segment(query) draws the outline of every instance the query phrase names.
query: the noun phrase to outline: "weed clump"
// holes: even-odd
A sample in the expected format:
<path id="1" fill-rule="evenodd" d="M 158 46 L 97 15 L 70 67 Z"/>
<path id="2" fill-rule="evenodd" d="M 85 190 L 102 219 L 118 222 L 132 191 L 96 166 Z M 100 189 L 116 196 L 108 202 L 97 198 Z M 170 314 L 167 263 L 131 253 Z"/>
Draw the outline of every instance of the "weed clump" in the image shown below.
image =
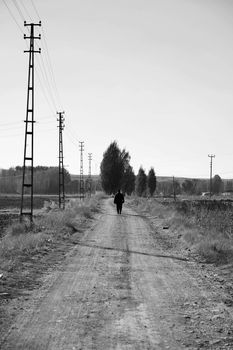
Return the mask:
<path id="1" fill-rule="evenodd" d="M 27 231 L 27 227 L 24 223 L 16 222 L 14 223 L 9 227 L 8 232 L 9 234 L 13 236 L 17 236 L 22 234 L 26 232 Z"/>
<path id="2" fill-rule="evenodd" d="M 204 239 L 198 243 L 197 248 L 198 253 L 208 262 L 219 263 L 226 263 L 231 260 L 232 260 L 233 256 L 233 249 L 232 245 L 229 245 L 229 241 L 225 239 L 213 239 L 211 236 L 210 239 Z"/>

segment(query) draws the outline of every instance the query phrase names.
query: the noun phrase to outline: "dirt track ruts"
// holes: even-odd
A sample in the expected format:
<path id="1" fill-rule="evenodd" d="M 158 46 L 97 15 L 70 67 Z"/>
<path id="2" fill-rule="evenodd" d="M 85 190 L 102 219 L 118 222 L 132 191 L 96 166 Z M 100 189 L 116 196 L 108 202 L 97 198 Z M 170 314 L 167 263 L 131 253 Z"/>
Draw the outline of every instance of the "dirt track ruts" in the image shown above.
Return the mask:
<path id="1" fill-rule="evenodd" d="M 215 339 L 217 327 L 220 327 L 221 319 L 212 324 L 216 308 L 227 317 L 231 320 L 231 315 L 224 309 L 217 292 L 209 289 L 208 283 L 203 283 L 195 274 L 195 263 L 184 258 L 165 251 L 156 244 L 156 232 L 146 219 L 125 206 L 122 215 L 117 215 L 110 199 L 105 202 L 104 211 L 96 224 L 80 238 L 77 244 L 60 267 L 46 276 L 43 286 L 34 292 L 8 333 L 0 345 L 0 349 L 29 350 L 54 349 L 58 350 L 91 349 L 101 350 L 122 349 L 232 349 L 230 343 L 220 337 Z"/>

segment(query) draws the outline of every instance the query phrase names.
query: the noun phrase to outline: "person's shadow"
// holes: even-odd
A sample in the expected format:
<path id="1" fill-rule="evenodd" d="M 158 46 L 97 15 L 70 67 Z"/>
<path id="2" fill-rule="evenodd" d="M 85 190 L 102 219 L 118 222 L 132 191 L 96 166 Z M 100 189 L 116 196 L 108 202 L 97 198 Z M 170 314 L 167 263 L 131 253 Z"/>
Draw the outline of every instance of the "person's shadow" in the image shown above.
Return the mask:
<path id="1" fill-rule="evenodd" d="M 75 243 L 80 246 L 87 247 L 89 247 L 102 250 L 109 250 L 123 252 L 129 254 L 135 254 L 147 256 L 163 258 L 172 259 L 182 261 L 189 261 L 189 259 L 187 258 L 171 255 L 157 254 L 145 252 L 143 252 L 132 250 L 114 247 L 110 247 L 102 246 L 94 244 L 89 244 L 84 242 L 76 241 Z"/>

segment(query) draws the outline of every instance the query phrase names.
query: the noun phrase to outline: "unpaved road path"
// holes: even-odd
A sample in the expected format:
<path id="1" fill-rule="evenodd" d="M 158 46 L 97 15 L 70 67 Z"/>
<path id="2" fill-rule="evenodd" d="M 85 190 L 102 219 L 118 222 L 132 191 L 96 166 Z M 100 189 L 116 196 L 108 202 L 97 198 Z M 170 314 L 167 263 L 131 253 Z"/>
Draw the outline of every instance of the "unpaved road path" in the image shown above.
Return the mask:
<path id="1" fill-rule="evenodd" d="M 48 349 L 58 350 L 91 349 L 101 350 L 122 349 L 233 349 L 230 333 L 232 326 L 231 308 L 226 308 L 218 289 L 211 288 L 211 281 L 204 280 L 204 276 L 197 271 L 196 263 L 164 250 L 157 241 L 158 232 L 151 226 L 150 222 L 130 209 L 125 207 L 122 215 L 117 215 L 111 201 L 107 200 L 102 214 L 96 224 L 80 238 L 61 266 L 47 275 L 41 288 L 33 292 L 29 300 L 24 303 L 15 323 L 0 344 L 1 349 L 23 350 Z"/>

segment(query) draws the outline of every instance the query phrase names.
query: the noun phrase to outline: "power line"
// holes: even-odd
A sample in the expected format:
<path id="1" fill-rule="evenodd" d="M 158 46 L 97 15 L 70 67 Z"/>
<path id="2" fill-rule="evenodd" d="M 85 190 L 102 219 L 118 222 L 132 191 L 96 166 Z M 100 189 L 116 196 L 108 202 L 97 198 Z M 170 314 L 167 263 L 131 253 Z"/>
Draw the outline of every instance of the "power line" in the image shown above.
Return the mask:
<path id="1" fill-rule="evenodd" d="M 58 101 L 58 104 L 62 105 L 56 82 L 54 73 L 51 61 L 51 59 L 48 47 L 45 30 L 42 27 L 42 34 L 44 45 L 45 58 L 47 62 L 47 64 L 48 72 L 49 72 L 52 84 L 51 87 L 54 87 L 54 90 L 56 93 Z M 32 5 L 36 14 L 38 17 L 39 20 L 40 18 L 40 16 L 38 11 L 33 1 L 31 0 Z M 43 66 L 45 66 L 44 64 L 43 62 Z M 49 79 L 46 80 L 49 81 Z"/>
<path id="2" fill-rule="evenodd" d="M 5 135 L 1 135 L 1 138 L 7 138 L 21 136 L 23 135 L 23 131 L 22 133 L 18 134 Z"/>
<path id="3" fill-rule="evenodd" d="M 50 73 L 51 77 L 51 79 L 53 82 L 54 86 L 57 96 L 58 102 L 62 105 L 59 92 L 57 86 L 53 69 L 51 61 L 51 57 L 49 52 L 48 47 L 45 31 L 42 27 L 42 33 L 44 38 L 45 48 L 45 53 L 46 53 L 45 57 L 47 57 L 47 60 Z"/>
<path id="4" fill-rule="evenodd" d="M 16 8 L 23 22 L 25 21 L 25 18 L 16 0 L 12 0 L 12 1 Z"/>
<path id="5" fill-rule="evenodd" d="M 10 122 L 8 123 L 0 123 L 0 127 L 5 126 L 13 125 L 21 123 L 22 122 Z"/>
<path id="6" fill-rule="evenodd" d="M 41 80 L 39 72 L 35 66 L 35 68 L 36 74 L 39 81 L 40 87 L 41 85 L 42 92 L 48 105 L 52 112 L 56 108 L 56 104 L 53 103 L 55 102 L 50 102 L 45 91 L 45 89 Z M 6 0 L 2 0 L 5 5 L 10 15 L 15 23 L 22 34 L 24 34 L 24 33 L 17 20 L 12 11 L 5 1 Z M 39 62 L 39 67 L 41 74 L 41 75 L 45 81 L 47 80 L 44 77 L 43 68 L 41 68 L 40 64 L 40 60 Z M 23 16 L 17 4 L 16 8 L 22 19 L 23 17 Z M 48 91 L 50 96 L 51 96 L 51 92 Z M 47 86 L 47 84 L 44 85 Z M 16 6 L 15 2 L 14 3 Z M 28 49 L 28 46 L 27 47 Z M 54 104 L 54 107 L 53 105 Z"/>
<path id="7" fill-rule="evenodd" d="M 41 60 L 38 60 L 38 64 L 35 68 L 35 72 L 43 95 L 48 106 L 55 118 L 54 111 L 57 107 L 58 104 L 62 105 L 56 82 L 50 55 L 46 38 L 45 30 L 42 28 L 43 35 L 42 38 L 42 44 L 43 42 L 46 64 L 41 54 Z M 27 8 L 23 3 L 17 3 L 17 0 L 12 0 L 13 4 L 21 19 L 24 20 L 25 16 L 24 17 L 25 12 L 29 18 L 32 19 L 30 12 Z M 19 24 L 13 12 L 7 4 L 5 0 L 3 1 L 10 15 L 16 24 L 21 33 L 24 33 Z M 77 144 L 77 138 L 71 131 L 67 130 L 68 135 L 68 139 L 76 148 Z M 38 11 L 33 0 L 31 0 L 32 7 L 38 18 L 41 18 Z M 51 129 L 46 129 L 47 132 Z M 21 135 L 20 133 L 16 135 Z M 22 5 L 22 7 L 19 6 Z"/>
<path id="8" fill-rule="evenodd" d="M 36 14 L 37 15 L 39 20 L 41 19 L 36 7 L 33 0 L 31 0 L 32 5 Z"/>
<path id="9" fill-rule="evenodd" d="M 40 55 L 41 60 L 38 61 L 38 66 L 35 70 L 42 92 L 48 105 L 51 110 L 56 110 L 59 104 L 61 105 L 61 101 L 60 97 L 56 83 L 54 74 L 49 53 L 47 42 L 45 37 L 43 41 L 44 43 L 44 49 L 45 57 L 47 64 L 44 63 L 43 55 Z M 23 12 L 20 7 L 21 4 L 25 11 L 30 18 L 32 18 L 29 12 L 22 2 L 20 5 L 19 5 L 16 0 L 12 0 L 13 3 L 21 19 L 24 20 L 24 16 Z M 9 13 L 21 32 L 23 32 L 16 18 L 11 10 L 4 0 L 3 1 L 7 8 Z M 38 17 L 40 17 L 35 5 L 32 0 L 32 5 Z M 45 34 L 45 32 L 42 27 L 43 34 Z"/>
<path id="10" fill-rule="evenodd" d="M 70 135 L 73 139 L 73 141 L 74 139 L 76 143 L 77 141 L 75 140 L 78 140 L 78 136 L 74 134 L 73 129 L 72 130 L 70 126 L 67 127 L 67 128 Z"/>
<path id="11" fill-rule="evenodd" d="M 54 110 L 53 105 L 48 98 L 48 97 L 45 90 L 41 80 L 40 76 L 36 67 L 35 68 L 36 73 L 41 89 L 41 90 L 48 105 L 52 113 Z"/>
<path id="12" fill-rule="evenodd" d="M 55 113 L 50 114 L 52 115 L 46 115 L 42 117 L 40 117 L 40 120 L 54 120 L 54 117 L 56 120 L 56 116 Z"/>
<path id="13" fill-rule="evenodd" d="M 36 122 L 40 125 L 44 125 L 47 124 L 54 123 L 54 119 L 50 119 L 48 120 L 44 120 L 46 121 L 42 120 L 38 122 Z"/>
<path id="14" fill-rule="evenodd" d="M 2 126 L 0 132 L 0 133 L 6 131 L 10 130 L 14 130 L 21 129 L 22 128 L 22 124 L 18 126 L 9 127 L 2 129 Z"/>
<path id="15" fill-rule="evenodd" d="M 13 13 L 5 1 L 6 0 L 2 0 L 6 7 L 10 15 L 21 32 L 23 35 L 24 33 L 22 29 L 16 19 Z"/>
<path id="16" fill-rule="evenodd" d="M 41 55 L 42 68 L 43 73 L 44 71 L 45 83 L 47 80 L 46 88 L 47 86 L 47 90 L 50 95 L 52 102 L 55 108 L 56 110 L 57 108 L 56 102 L 54 98 L 52 89 L 50 83 L 47 72 L 45 66 L 44 59 L 43 61 L 43 56 Z"/>
<path id="17" fill-rule="evenodd" d="M 25 12 L 31 21 L 33 21 L 32 17 L 31 16 L 23 2 L 22 0 L 21 3 L 21 4 Z"/>
<path id="18" fill-rule="evenodd" d="M 40 57 L 41 59 L 41 64 L 39 61 L 39 68 L 41 71 L 44 81 L 45 81 L 45 85 L 52 101 L 52 103 L 54 107 L 54 109 L 57 109 L 57 104 L 54 97 L 53 90 L 52 86 L 47 73 L 45 64 L 43 58 L 42 54 Z M 23 21 L 25 20 L 25 18 L 21 9 L 16 0 L 12 0 L 12 1 L 16 8 L 20 16 Z M 45 41 L 46 50 L 48 51 L 48 47 L 46 43 Z M 50 63 L 48 63 L 48 66 L 52 64 Z M 28 12 L 25 7 L 26 12 L 28 13 Z M 53 77 L 51 81 L 55 79 Z M 53 67 L 49 68 L 52 69 L 52 68 Z M 29 16 L 31 17 L 30 14 Z M 38 47 L 37 43 L 36 44 Z M 46 53 L 45 56 L 46 58 Z M 57 89 L 56 87 L 55 89 Z M 47 54 L 48 56 L 48 53 Z"/>
<path id="19" fill-rule="evenodd" d="M 77 141 L 78 143 L 77 139 L 79 138 L 74 137 L 70 131 L 70 129 L 69 131 L 67 126 L 67 132 L 72 140 L 71 141 L 73 142 L 76 147 L 77 145 Z"/>

